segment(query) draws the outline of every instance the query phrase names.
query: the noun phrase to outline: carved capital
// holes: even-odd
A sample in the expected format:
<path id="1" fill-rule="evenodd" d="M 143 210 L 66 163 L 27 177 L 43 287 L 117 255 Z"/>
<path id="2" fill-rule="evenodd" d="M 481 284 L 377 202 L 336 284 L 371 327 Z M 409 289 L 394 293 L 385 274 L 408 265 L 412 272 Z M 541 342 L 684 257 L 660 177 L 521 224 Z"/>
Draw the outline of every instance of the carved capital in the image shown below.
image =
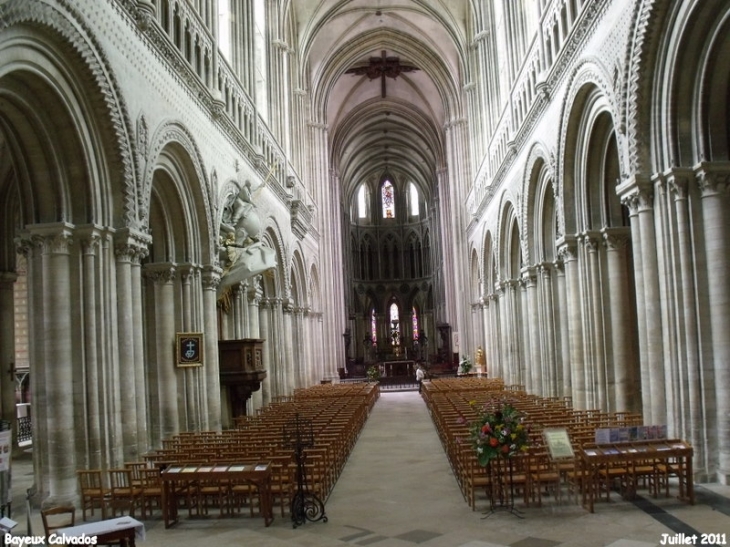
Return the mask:
<path id="1" fill-rule="evenodd" d="M 605 245 L 608 251 L 616 251 L 624 249 L 631 240 L 631 230 L 627 227 L 619 227 L 615 228 L 605 228 L 601 231 Z"/>
<path id="2" fill-rule="evenodd" d="M 222 274 L 222 269 L 216 266 L 209 265 L 203 267 L 201 280 L 202 284 L 203 290 L 207 290 L 216 291 L 220 283 Z"/>
<path id="3" fill-rule="evenodd" d="M 730 185 L 730 167 L 725 163 L 704 163 L 695 167 L 695 171 L 697 183 L 701 191 L 702 198 L 725 195 Z"/>
<path id="4" fill-rule="evenodd" d="M 176 277 L 177 265 L 174 263 L 156 263 L 152 264 L 144 265 L 144 275 L 155 283 L 158 284 L 165 284 L 172 283 Z"/>
<path id="5" fill-rule="evenodd" d="M 585 247 L 588 252 L 597 252 L 602 239 L 600 232 L 592 231 L 587 231 L 582 234 L 581 238 L 583 243 Z"/>
<path id="6" fill-rule="evenodd" d="M 114 239 L 115 251 L 115 255 L 118 261 L 127 261 L 138 265 L 149 253 L 148 247 L 152 241 L 149 235 L 139 231 L 129 228 L 125 228 L 115 233 Z"/>
<path id="7" fill-rule="evenodd" d="M 43 254 L 49 255 L 64 254 L 69 254 L 71 245 L 73 245 L 73 239 L 74 229 L 73 225 L 66 223 L 56 223 L 52 224 L 33 225 L 28 228 L 30 233 L 33 246 L 39 248 Z"/>
<path id="8" fill-rule="evenodd" d="M 523 284 L 528 288 L 532 288 L 536 286 L 537 272 L 537 266 L 529 267 L 523 269 L 521 273 L 521 279 Z"/>
<path id="9" fill-rule="evenodd" d="M 675 200 L 679 201 L 687 199 L 689 183 L 695 176 L 694 172 L 690 169 L 673 168 L 663 173 L 670 192 L 674 193 Z"/>
<path id="10" fill-rule="evenodd" d="M 563 236 L 557 243 L 559 257 L 562 262 L 566 263 L 577 259 L 577 238 L 574 236 Z"/>

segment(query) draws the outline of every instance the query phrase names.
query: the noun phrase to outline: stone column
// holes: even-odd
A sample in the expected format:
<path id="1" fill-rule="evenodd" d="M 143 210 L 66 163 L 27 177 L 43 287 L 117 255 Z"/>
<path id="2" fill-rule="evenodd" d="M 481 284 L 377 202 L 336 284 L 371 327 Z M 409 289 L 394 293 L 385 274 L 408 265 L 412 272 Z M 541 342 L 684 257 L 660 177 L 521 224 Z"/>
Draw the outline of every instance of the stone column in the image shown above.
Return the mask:
<path id="1" fill-rule="evenodd" d="M 147 447 L 146 399 L 139 394 L 145 394 L 144 361 L 139 358 L 142 353 L 142 333 L 141 292 L 135 292 L 136 287 L 141 287 L 141 283 L 137 277 L 140 273 L 139 267 L 140 259 L 146 252 L 145 236 L 124 229 L 115 235 L 116 279 L 117 297 L 118 365 L 120 373 L 115 381 L 119 383 L 119 389 L 122 418 L 122 447 L 124 461 L 137 461 Z M 140 450 L 140 436 L 142 440 L 142 449 Z"/>
<path id="2" fill-rule="evenodd" d="M 717 429 L 716 434 L 719 454 L 718 471 L 718 478 L 722 484 L 730 485 L 730 335 L 730 287 L 727 276 L 730 269 L 730 253 L 728 249 L 728 238 L 730 234 L 728 216 L 728 186 L 730 182 L 730 172 L 726 164 L 716 167 L 711 164 L 702 164 L 696 167 L 697 180 L 702 194 L 702 215 L 709 286 L 711 340 L 713 355 Z"/>
<path id="3" fill-rule="evenodd" d="M 492 315 L 491 322 L 493 327 L 493 331 L 491 336 L 492 340 L 491 365 L 492 367 L 491 376 L 495 377 L 504 378 L 504 354 L 502 348 L 502 330 L 503 326 L 501 317 L 502 311 L 499 294 L 496 289 L 490 296 L 492 303 L 490 307 Z"/>
<path id="4" fill-rule="evenodd" d="M 556 313 L 559 320 L 558 327 L 559 331 L 555 337 L 558 343 L 560 359 L 558 365 L 560 368 L 560 382 L 558 395 L 564 397 L 572 397 L 572 383 L 569 324 L 569 309 L 567 295 L 565 268 L 563 261 L 556 261 L 554 265 L 556 276 L 557 300 Z"/>
<path id="5" fill-rule="evenodd" d="M 259 280 L 261 276 L 256 276 L 249 284 L 249 288 L 247 292 L 248 314 L 249 337 L 257 339 L 261 338 L 259 313 L 259 302 L 263 294 Z M 263 390 L 260 388 L 251 394 L 251 407 L 254 413 L 258 409 L 263 407 Z"/>
<path id="6" fill-rule="evenodd" d="M 18 431 L 16 413 L 15 386 L 15 307 L 14 284 L 18 277 L 15 271 L 2 271 L 0 275 L 0 372 L 0 380 L 2 404 L 2 417 L 10 423 L 13 432 L 11 447 L 17 446 L 17 435 Z"/>
<path id="7" fill-rule="evenodd" d="M 501 350 L 500 369 L 501 375 L 506 385 L 512 383 L 511 373 L 512 375 L 510 356 L 509 322 L 508 303 L 508 288 L 507 283 L 498 283 L 500 314 L 500 334 Z"/>
<path id="8" fill-rule="evenodd" d="M 182 415 L 184 422 L 182 429 L 188 431 L 200 431 L 200 416 L 197 393 L 196 378 L 198 374 L 197 367 L 185 367 L 180 373 L 182 377 L 184 388 L 183 396 L 184 408 Z M 182 321 L 181 328 L 183 332 L 198 332 L 193 320 L 194 310 L 192 291 L 192 285 L 196 272 L 196 266 L 188 263 L 177 266 L 177 277 L 182 298 L 179 314 Z"/>
<path id="9" fill-rule="evenodd" d="M 85 414 L 82 418 L 85 423 L 85 442 L 87 446 L 87 460 L 83 463 L 90 468 L 101 468 L 103 460 L 102 447 L 103 440 L 102 429 L 102 413 L 100 405 L 100 399 L 104 394 L 103 384 L 100 379 L 99 370 L 101 366 L 98 349 L 99 343 L 98 336 L 100 329 L 97 307 L 100 296 L 97 284 L 97 271 L 99 260 L 98 254 L 101 237 L 101 231 L 94 227 L 76 231 L 82 251 L 83 291 L 84 338 L 83 342 L 84 352 L 83 398 L 85 409 Z"/>
<path id="10" fill-rule="evenodd" d="M 555 310 L 554 311 L 553 293 L 550 264 L 544 263 L 539 266 L 540 275 L 538 278 L 539 282 L 538 291 L 540 308 L 539 315 L 539 322 L 542 327 L 541 331 L 542 337 L 542 351 L 540 356 L 543 363 L 543 384 L 547 387 L 543 388 L 543 396 L 556 396 L 561 392 L 558 388 L 561 376 L 556 369 L 555 352 L 555 338 L 556 334 L 554 318 Z"/>
<path id="11" fill-rule="evenodd" d="M 481 312 L 483 329 L 481 333 L 480 339 L 484 341 L 484 348 L 483 346 L 485 364 L 481 372 L 486 375 L 493 374 L 490 370 L 491 364 L 491 348 L 490 350 L 491 342 L 491 333 L 490 300 L 489 296 L 483 296 L 481 300 L 482 301 Z"/>
<path id="12" fill-rule="evenodd" d="M 519 309 L 515 315 L 514 327 L 519 350 L 519 355 L 516 361 L 519 363 L 520 379 L 519 384 L 524 385 L 527 392 L 535 393 L 530 369 L 536 364 L 530 363 L 531 357 L 531 353 L 530 318 L 526 284 L 523 279 L 519 279 L 516 283 L 515 295 L 519 300 Z"/>
<path id="13" fill-rule="evenodd" d="M 158 410 L 161 439 L 170 438 L 180 432 L 180 422 L 178 402 L 179 383 L 175 360 L 176 356 L 174 351 L 176 332 L 175 321 L 176 317 L 174 283 L 176 275 L 176 265 L 168 263 L 159 263 L 146 266 L 146 271 L 152 278 L 154 285 L 154 298 L 155 304 L 153 320 L 155 324 L 155 351 L 158 386 Z"/>
<path id="14" fill-rule="evenodd" d="M 640 412 L 639 374 L 632 329 L 633 321 L 631 314 L 627 258 L 626 254 L 631 235 L 631 228 L 603 228 L 602 233 L 607 250 L 608 288 L 608 305 L 610 316 L 611 345 L 613 360 L 613 383 L 610 387 L 610 398 L 613 402 L 613 411 Z"/>
<path id="15" fill-rule="evenodd" d="M 592 347 L 593 354 L 590 362 L 594 369 L 594 398 L 595 406 L 604 411 L 609 410 L 607 400 L 607 380 L 605 355 L 602 286 L 599 255 L 600 251 L 600 234 L 592 232 L 585 234 L 584 241 L 586 247 L 589 278 L 587 295 L 591 300 L 589 308 L 592 313 L 592 331 L 590 335 L 593 340 Z"/>
<path id="16" fill-rule="evenodd" d="M 283 325 L 283 357 L 285 365 L 286 377 L 287 394 L 293 394 L 294 390 L 299 387 L 298 372 L 298 367 L 294 360 L 293 335 L 293 307 L 291 302 L 288 298 L 282 303 Z"/>
<path id="17" fill-rule="evenodd" d="M 530 379 L 531 385 L 530 392 L 541 396 L 545 396 L 545 390 L 543 370 L 544 364 L 544 354 L 541 350 L 540 339 L 539 340 L 541 322 L 539 321 L 538 300 L 536 277 L 536 269 L 533 267 L 523 271 L 523 281 L 525 286 L 527 305 L 527 315 L 523 317 L 522 324 L 526 326 L 525 338 L 529 336 L 530 342 L 529 346 L 530 350 L 529 354 L 524 355 L 526 359 L 529 358 L 529 363 L 527 367 L 527 374 Z"/>
<path id="18" fill-rule="evenodd" d="M 207 430 L 220 431 L 222 418 L 221 409 L 221 395 L 219 365 L 218 348 L 217 290 L 221 279 L 222 270 L 216 266 L 207 265 L 203 268 L 202 279 L 203 296 L 204 372 L 205 394 L 205 404 L 203 408 L 203 427 Z"/>
<path id="19" fill-rule="evenodd" d="M 31 231 L 42 249 L 41 262 L 43 285 L 43 296 L 42 339 L 37 342 L 43 346 L 40 362 L 36 362 L 33 372 L 44 385 L 44 397 L 39 400 L 34 391 L 34 408 L 44 407 L 46 421 L 47 448 L 46 471 L 49 497 L 44 501 L 44 505 L 71 503 L 75 500 L 77 483 L 76 472 L 75 424 L 73 402 L 73 363 L 72 355 L 73 331 L 72 326 L 76 321 L 71 312 L 71 271 L 70 248 L 72 244 L 73 228 L 69 223 L 32 226 Z"/>
<path id="20" fill-rule="evenodd" d="M 634 265 L 634 276 L 636 291 L 637 319 L 637 328 L 639 343 L 639 362 L 640 386 L 644 423 L 648 424 L 652 423 L 650 400 L 650 382 L 649 369 L 647 365 L 646 315 L 644 293 L 644 280 L 642 274 L 642 255 L 640 241 L 641 229 L 638 216 L 638 199 L 633 196 L 622 197 L 622 202 L 629 210 L 629 214 L 633 244 L 632 245 Z"/>
<path id="21" fill-rule="evenodd" d="M 271 402 L 272 396 L 272 379 L 273 373 L 270 354 L 270 345 L 272 342 L 272 337 L 269 320 L 270 312 L 270 304 L 268 299 L 262 297 L 259 300 L 259 326 L 260 332 L 264 340 L 262 351 L 262 362 L 267 374 L 262 383 L 261 392 L 262 390 L 262 405 L 265 406 Z"/>
<path id="22" fill-rule="evenodd" d="M 702 431 L 704 419 L 702 389 L 700 350 L 699 344 L 700 334 L 697 320 L 696 281 L 694 273 L 694 257 L 692 229 L 688 196 L 688 187 L 690 180 L 694 180 L 694 173 L 690 170 L 675 169 L 666 173 L 669 189 L 674 195 L 677 245 L 679 258 L 679 292 L 681 296 L 680 312 L 684 335 L 684 359 L 686 363 L 687 393 L 689 415 L 686 420 L 686 434 L 695 450 L 695 462 L 705 462 L 705 454 Z"/>
<path id="23" fill-rule="evenodd" d="M 665 424 L 667 419 L 665 380 L 663 361 L 661 306 L 659 295 L 658 273 L 653 204 L 654 195 L 652 186 L 643 180 L 633 179 L 619 187 L 617 191 L 632 212 L 632 234 L 634 225 L 638 225 L 635 250 L 640 256 L 640 260 L 635 264 L 638 298 L 643 304 L 639 317 L 644 321 L 639 324 L 640 342 L 644 344 L 642 354 L 642 382 L 644 418 L 646 423 L 657 424 Z"/>
<path id="24" fill-rule="evenodd" d="M 577 239 L 573 236 L 565 236 L 559 243 L 559 251 L 564 265 L 565 273 L 567 324 L 567 329 L 569 333 L 570 375 L 572 391 L 573 405 L 575 409 L 586 409 L 586 391 L 584 365 L 584 338 L 583 320 L 581 310 L 580 286 L 577 255 Z"/>

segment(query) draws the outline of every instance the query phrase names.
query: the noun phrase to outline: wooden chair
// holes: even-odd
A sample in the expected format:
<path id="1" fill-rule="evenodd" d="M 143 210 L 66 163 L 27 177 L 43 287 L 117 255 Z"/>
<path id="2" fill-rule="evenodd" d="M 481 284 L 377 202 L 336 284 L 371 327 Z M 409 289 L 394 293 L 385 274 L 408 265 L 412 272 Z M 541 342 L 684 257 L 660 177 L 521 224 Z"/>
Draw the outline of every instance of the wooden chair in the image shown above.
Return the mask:
<path id="1" fill-rule="evenodd" d="M 44 530 L 46 537 L 57 530 L 64 528 L 75 526 L 75 507 L 71 505 L 63 505 L 41 510 L 41 514 Z"/>
<path id="2" fill-rule="evenodd" d="M 272 463 L 272 476 L 271 487 L 272 505 L 278 502 L 280 506 L 281 516 L 284 517 L 286 511 L 290 505 L 295 488 L 295 467 L 290 456 L 276 458 Z"/>
<path id="3" fill-rule="evenodd" d="M 140 504 L 141 487 L 132 485 L 132 472 L 128 469 L 109 469 L 110 499 L 110 506 L 112 513 L 111 517 L 115 517 L 118 509 L 122 509 L 122 513 L 127 513 L 133 517 L 135 506 Z"/>
<path id="4" fill-rule="evenodd" d="M 543 491 L 548 493 L 552 492 L 557 502 L 560 503 L 561 493 L 561 474 L 556 463 L 552 461 L 548 453 L 544 452 L 538 452 L 530 456 L 530 461 L 529 465 L 530 473 L 530 479 L 529 483 L 531 492 L 530 499 L 540 507 L 542 502 L 542 495 Z"/>
<path id="5" fill-rule="evenodd" d="M 143 520 L 147 517 L 147 509 L 151 514 L 154 506 L 162 508 L 162 484 L 160 476 L 160 471 L 157 469 L 146 468 L 140 470 L 140 478 L 141 482 L 140 489 L 140 502 Z"/>
<path id="6" fill-rule="evenodd" d="M 131 470 L 131 478 L 133 486 L 140 487 L 142 483 L 141 473 L 143 469 L 147 468 L 147 464 L 144 462 L 124 462 L 124 468 Z"/>
<path id="7" fill-rule="evenodd" d="M 77 474 L 79 481 L 82 509 L 82 518 L 86 522 L 86 513 L 88 509 L 93 517 L 95 507 L 99 507 L 101 510 L 102 519 L 106 519 L 106 507 L 109 500 L 110 491 L 103 487 L 102 474 L 102 470 L 96 469 L 94 470 L 78 470 Z"/>

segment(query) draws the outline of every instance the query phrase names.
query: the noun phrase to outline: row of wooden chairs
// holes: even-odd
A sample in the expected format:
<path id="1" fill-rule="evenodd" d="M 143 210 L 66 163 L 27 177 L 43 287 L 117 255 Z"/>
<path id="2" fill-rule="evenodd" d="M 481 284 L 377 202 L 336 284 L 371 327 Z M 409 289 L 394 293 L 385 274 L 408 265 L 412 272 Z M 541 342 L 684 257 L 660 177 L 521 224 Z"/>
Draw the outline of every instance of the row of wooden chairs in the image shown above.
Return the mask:
<path id="1" fill-rule="evenodd" d="M 577 502 L 584 487 L 582 474 L 575 458 L 553 461 L 549 456 L 542 434 L 543 430 L 553 427 L 567 428 L 573 446 L 577 451 L 595 441 L 596 428 L 641 425 L 641 415 L 627 412 L 609 413 L 596 410 L 573 410 L 569 398 L 544 398 L 527 394 L 516 386 L 502 386 L 498 379 L 470 378 L 460 379 L 441 379 L 425 384 L 422 395 L 427 404 L 448 458 L 466 501 L 475 510 L 477 492 L 490 490 L 490 478 L 486 470 L 478 464 L 475 451 L 469 440 L 469 422 L 477 418 L 485 405 L 498 406 L 509 403 L 521 412 L 530 426 L 530 448 L 528 452 L 513 459 L 513 481 L 525 504 L 541 504 L 544 493 L 553 493 L 555 499 L 560 500 L 562 488 L 566 485 L 570 497 Z M 607 495 L 614 483 L 630 482 L 635 488 L 638 476 L 655 497 L 661 489 L 668 493 L 668 477 L 673 473 L 671 469 L 664 473 L 651 462 L 638 462 L 630 468 L 602 469 L 601 493 Z"/>
<path id="2" fill-rule="evenodd" d="M 235 429 L 221 431 L 184 432 L 164 441 L 162 448 L 146 455 L 145 462 L 137 465 L 161 468 L 171 465 L 183 465 L 233 463 L 248 461 L 270 462 L 272 470 L 272 496 L 283 517 L 292 497 L 296 481 L 293 448 L 284 442 L 283 430 L 297 419 L 311 420 L 313 444 L 305 449 L 305 479 L 309 490 L 325 501 L 340 474 L 379 393 L 377 384 L 334 385 L 330 384 L 295 391 L 294 395 L 278 398 L 252 416 L 237 418 Z M 209 507 L 218 506 L 222 513 L 231 513 L 248 504 L 252 515 L 257 501 L 247 484 L 222 485 L 218 484 L 209 488 L 202 486 L 198 489 L 177 497 L 185 500 L 190 512 L 205 512 Z"/>

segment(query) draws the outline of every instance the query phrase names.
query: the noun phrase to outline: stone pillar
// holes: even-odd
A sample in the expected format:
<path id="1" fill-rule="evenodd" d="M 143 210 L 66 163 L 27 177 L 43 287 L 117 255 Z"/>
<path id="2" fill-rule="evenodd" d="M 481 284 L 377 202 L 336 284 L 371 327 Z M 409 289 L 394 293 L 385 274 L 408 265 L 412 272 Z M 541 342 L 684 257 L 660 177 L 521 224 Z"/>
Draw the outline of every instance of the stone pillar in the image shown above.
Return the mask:
<path id="1" fill-rule="evenodd" d="M 71 314 L 71 271 L 70 248 L 72 244 L 73 228 L 69 223 L 32 226 L 31 231 L 42 249 L 41 262 L 43 285 L 43 296 L 42 339 L 37 342 L 43 346 L 40 362 L 34 362 L 33 372 L 44 385 L 44 397 L 39 400 L 34 392 L 34 408 L 43 407 L 46 421 L 47 449 L 46 469 L 49 497 L 44 501 L 44 505 L 71 503 L 75 500 L 77 488 L 74 408 L 73 393 L 73 361 L 72 357 L 73 331 L 72 326 L 77 320 Z"/>
<path id="2" fill-rule="evenodd" d="M 271 362 L 270 351 L 270 345 L 272 342 L 272 335 L 270 327 L 270 303 L 268 299 L 262 298 L 259 301 L 259 326 L 260 332 L 265 341 L 262 350 L 262 360 L 263 366 L 267 373 L 262 383 L 261 389 L 262 393 L 262 405 L 266 406 L 272 401 L 272 377 L 274 373 Z"/>
<path id="3" fill-rule="evenodd" d="M 257 276 L 250 280 L 249 287 L 247 292 L 248 314 L 249 338 L 261 338 L 260 321 L 259 302 L 263 294 L 260 282 L 260 276 Z M 263 388 L 251 393 L 250 403 L 254 414 L 257 409 L 262 408 L 263 404 Z"/>
<path id="4" fill-rule="evenodd" d="M 170 438 L 180 432 L 180 422 L 178 400 L 179 389 L 178 376 L 175 361 L 176 317 L 174 283 L 176 275 L 176 265 L 168 263 L 147 265 L 146 271 L 152 278 L 154 285 L 154 299 L 155 303 L 153 320 L 155 324 L 155 351 L 158 386 L 158 410 L 161 439 Z"/>
<path id="5" fill-rule="evenodd" d="M 523 271 L 523 280 L 525 289 L 527 304 L 527 315 L 523 317 L 522 323 L 526 328 L 525 337 L 529 337 L 530 342 L 529 346 L 530 350 L 529 354 L 525 354 L 525 359 L 529 359 L 527 370 L 527 374 L 531 382 L 530 392 L 541 396 L 545 395 L 544 377 L 543 373 L 544 361 L 539 338 L 541 322 L 539 321 L 538 302 L 538 294 L 536 279 L 536 269 L 533 267 Z"/>
<path id="6" fill-rule="evenodd" d="M 556 275 L 557 298 L 556 315 L 559 319 L 558 327 L 559 331 L 556 337 L 558 343 L 560 359 L 558 365 L 560 369 L 560 382 L 558 395 L 564 397 L 572 397 L 572 383 L 569 324 L 569 309 L 567 295 L 565 268 L 563 261 L 556 261 L 554 264 Z"/>
<path id="7" fill-rule="evenodd" d="M 590 298 L 590 303 L 588 307 L 592 313 L 592 332 L 590 332 L 592 353 L 590 363 L 593 368 L 594 390 L 593 400 L 596 407 L 604 411 L 609 410 L 607 400 L 607 379 L 605 357 L 603 310 L 602 285 L 599 256 L 600 250 L 600 235 L 592 232 L 584 235 L 584 243 L 587 251 L 588 281 L 588 289 L 586 296 Z"/>
<path id="8" fill-rule="evenodd" d="M 84 389 L 82 395 L 84 402 L 85 414 L 82 418 L 85 423 L 85 442 L 87 446 L 87 460 L 83 463 L 90 468 L 101 468 L 103 460 L 102 447 L 103 440 L 102 429 L 103 420 L 100 404 L 100 399 L 104 394 L 103 384 L 100 379 L 99 370 L 101 366 L 99 355 L 99 333 L 101 328 L 97 314 L 97 307 L 100 296 L 99 292 L 97 271 L 99 260 L 98 254 L 100 245 L 101 231 L 94 227 L 77 232 L 82 251 L 84 334 Z"/>
<path id="9" fill-rule="evenodd" d="M 198 402 L 197 384 L 196 379 L 198 375 L 197 367 L 186 367 L 178 373 L 182 376 L 184 388 L 182 401 L 184 401 L 182 416 L 184 422 L 182 429 L 188 431 L 200 431 L 200 414 Z M 194 306 L 192 294 L 192 283 L 196 276 L 196 266 L 189 264 L 183 264 L 177 266 L 177 277 L 182 298 L 179 314 L 182 321 L 181 328 L 182 332 L 197 332 L 198 329 L 194 326 Z"/>
<path id="10" fill-rule="evenodd" d="M 491 355 L 491 333 L 490 300 L 488 296 L 484 296 L 482 299 L 481 311 L 483 328 L 479 339 L 484 340 L 484 358 L 485 362 L 482 370 L 481 371 L 482 374 L 489 375 L 490 371 L 491 361 L 490 357 Z"/>
<path id="11" fill-rule="evenodd" d="M 502 331 L 503 327 L 502 318 L 502 308 L 499 294 L 495 287 L 495 292 L 490 295 L 492 302 L 490 308 L 492 312 L 492 319 L 491 323 L 493 327 L 492 338 L 492 355 L 491 362 L 492 369 L 491 376 L 505 379 L 504 370 L 504 353 L 502 349 Z"/>
<path id="12" fill-rule="evenodd" d="M 689 182 L 694 179 L 694 173 L 690 170 L 681 170 L 675 169 L 666 173 L 669 189 L 674 195 L 677 247 L 679 257 L 678 274 L 679 292 L 681 296 L 680 310 L 684 336 L 684 360 L 686 364 L 687 392 L 688 407 L 689 413 L 685 420 L 687 426 L 685 432 L 695 450 L 695 462 L 705 462 L 705 454 L 702 431 L 704 420 L 701 371 L 700 348 L 699 344 L 700 334 L 697 319 L 696 281 L 694 273 L 694 256 L 692 231 L 688 193 Z"/>
<path id="13" fill-rule="evenodd" d="M 215 266 L 208 265 L 203 268 L 202 278 L 203 298 L 203 306 L 204 362 L 205 404 L 203 408 L 203 427 L 207 430 L 220 431 L 222 416 L 221 409 L 221 395 L 218 346 L 217 290 L 220 283 L 222 270 Z"/>
<path id="14" fill-rule="evenodd" d="M 604 228 L 602 232 L 607 251 L 608 287 L 608 306 L 610 314 L 611 347 L 613 359 L 613 383 L 610 387 L 610 397 L 614 411 L 640 412 L 639 373 L 639 363 L 636 357 L 630 301 L 627 258 L 626 254 L 631 235 L 631 228 Z"/>
<path id="15" fill-rule="evenodd" d="M 637 315 L 637 328 L 639 343 L 639 365 L 642 412 L 645 424 L 652 423 L 650 401 L 650 382 L 649 369 L 647 365 L 646 315 L 644 293 L 644 281 L 642 273 L 642 254 L 639 242 L 641 229 L 638 216 L 638 199 L 632 196 L 622 197 L 622 202 L 629 210 L 629 214 L 631 229 L 634 266 L 634 275 L 636 295 Z"/>
<path id="16" fill-rule="evenodd" d="M 294 363 L 293 332 L 293 306 L 288 298 L 282 303 L 283 325 L 283 357 L 285 365 L 287 393 L 292 394 L 299 385 L 298 372 L 298 363 Z"/>
<path id="17" fill-rule="evenodd" d="M 0 275 L 0 372 L 0 379 L 2 406 L 2 418 L 11 424 L 12 434 L 12 447 L 17 446 L 17 436 L 18 430 L 17 425 L 15 393 L 15 309 L 14 284 L 18 277 L 15 271 L 2 271 Z"/>
<path id="18" fill-rule="evenodd" d="M 142 335 L 141 292 L 135 292 L 135 288 L 142 285 L 136 276 L 140 274 L 139 265 L 140 258 L 147 251 L 144 238 L 127 230 L 121 230 L 115 237 L 117 315 L 118 345 L 118 365 L 120 373 L 115 380 L 119 386 L 122 421 L 122 456 L 125 461 L 137 461 L 147 447 L 146 399 L 139 395 L 147 390 L 144 375 L 144 361 L 139 359 L 142 352 Z M 140 436 L 142 441 L 142 450 L 139 444 Z"/>
<path id="19" fill-rule="evenodd" d="M 567 323 L 567 329 L 569 333 L 570 371 L 573 405 L 577 409 L 586 409 L 587 398 L 585 381 L 584 360 L 584 334 L 581 304 L 580 286 L 577 255 L 577 239 L 572 236 L 565 236 L 559 243 L 559 250 L 564 266 L 565 272 Z"/>
<path id="20" fill-rule="evenodd" d="M 635 257 L 639 254 L 639 261 L 635 260 L 636 272 L 637 300 L 642 302 L 639 318 L 644 320 L 639 325 L 640 341 L 643 345 L 641 368 L 642 368 L 642 388 L 644 419 L 646 423 L 657 424 L 665 424 L 667 419 L 665 380 L 663 358 L 661 307 L 659 292 L 656 240 L 653 206 L 654 195 L 652 186 L 644 181 L 633 179 L 618 187 L 617 191 L 632 212 L 632 233 L 638 233 L 634 238 Z M 633 227 L 638 225 L 638 230 L 634 232 Z"/>
<path id="21" fill-rule="evenodd" d="M 526 282 L 520 278 L 516 283 L 515 295 L 519 300 L 519 308 L 515 316 L 514 326 L 516 337 L 518 341 L 519 355 L 516 361 L 519 363 L 520 379 L 519 384 L 524 385 L 527 392 L 536 393 L 533 383 L 530 369 L 537 364 L 530 362 L 531 352 L 530 317 L 530 313 L 528 303 Z"/>
<path id="22" fill-rule="evenodd" d="M 711 164 L 702 164 L 696 167 L 697 180 L 701 191 L 702 217 L 709 286 L 711 340 L 713 356 L 717 428 L 716 433 L 719 454 L 718 471 L 718 478 L 721 483 L 726 485 L 730 484 L 730 335 L 730 286 L 727 275 L 730 270 L 730 255 L 728 243 L 730 232 L 728 217 L 728 186 L 730 182 L 730 171 L 726 164 L 716 167 Z"/>
<path id="23" fill-rule="evenodd" d="M 501 350 L 500 369 L 501 375 L 506 385 L 512 383 L 512 375 L 510 355 L 509 323 L 508 302 L 508 287 L 506 283 L 498 283 L 500 311 L 500 334 Z"/>
<path id="24" fill-rule="evenodd" d="M 561 376 L 556 369 L 556 361 L 555 342 L 556 332 L 554 318 L 555 313 L 553 295 L 553 288 L 550 268 L 550 264 L 544 263 L 539 266 L 540 271 L 538 290 L 540 308 L 539 313 L 539 323 L 542 327 L 541 331 L 542 347 L 540 358 L 543 363 L 543 382 L 545 386 L 543 390 L 543 395 L 553 397 L 561 393 L 559 380 Z"/>

